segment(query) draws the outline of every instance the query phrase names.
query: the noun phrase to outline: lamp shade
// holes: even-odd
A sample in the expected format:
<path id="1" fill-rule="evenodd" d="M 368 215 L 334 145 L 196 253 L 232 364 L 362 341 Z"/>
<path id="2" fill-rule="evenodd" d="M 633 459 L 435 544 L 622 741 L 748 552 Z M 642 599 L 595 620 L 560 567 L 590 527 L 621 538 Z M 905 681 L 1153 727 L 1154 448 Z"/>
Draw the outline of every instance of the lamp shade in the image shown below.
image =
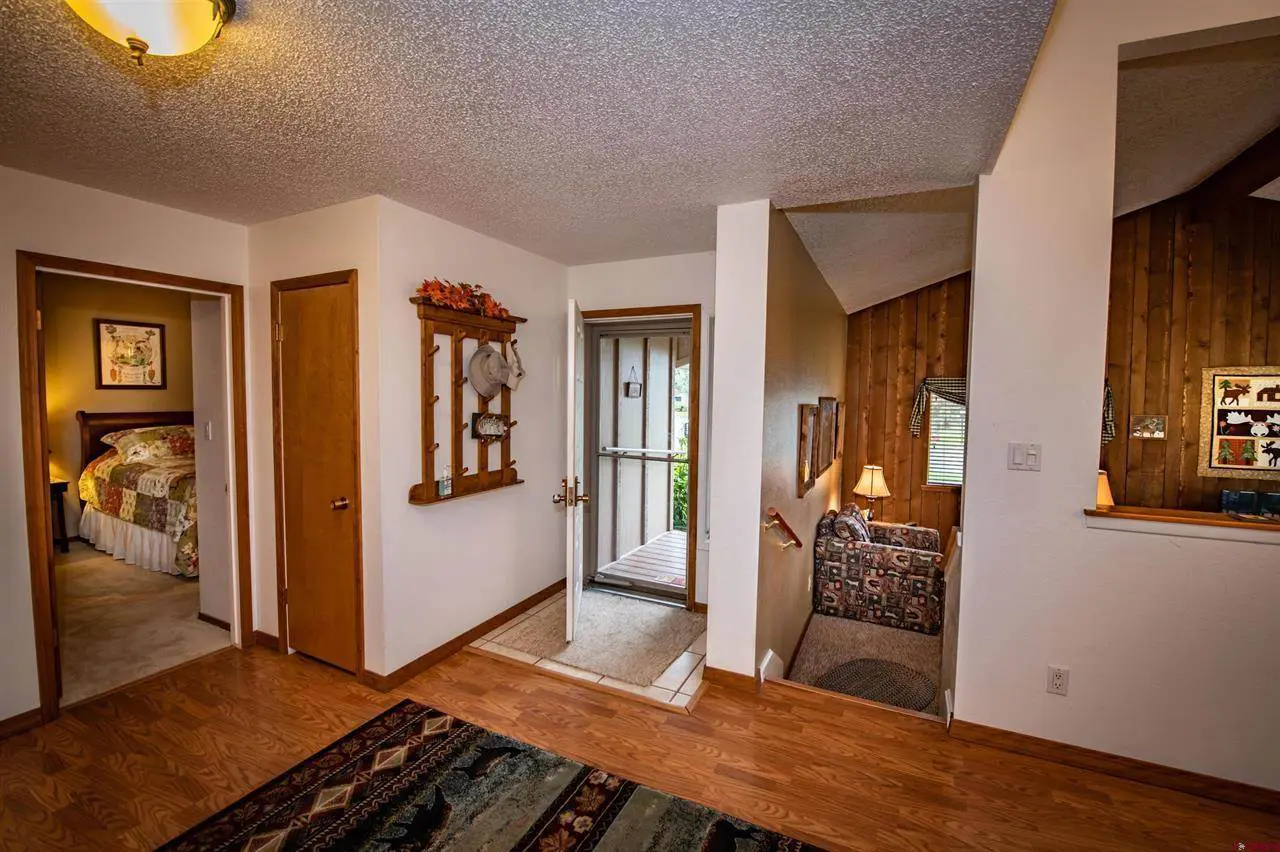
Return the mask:
<path id="1" fill-rule="evenodd" d="M 875 465 L 865 465 L 862 470 L 860 477 L 854 489 L 854 493 L 861 496 L 872 498 L 882 498 L 890 496 L 890 492 L 887 486 L 882 467 Z"/>
<path id="2" fill-rule="evenodd" d="M 113 41 L 129 48 L 140 65 L 142 55 L 150 54 L 170 56 L 186 54 L 198 50 L 219 33 L 224 23 L 235 13 L 235 0 L 67 0 L 68 5 L 93 28 Z"/>
<path id="3" fill-rule="evenodd" d="M 1109 509 L 1114 507 L 1114 501 L 1106 471 L 1098 470 L 1097 487 L 1096 508 L 1101 509 Z"/>

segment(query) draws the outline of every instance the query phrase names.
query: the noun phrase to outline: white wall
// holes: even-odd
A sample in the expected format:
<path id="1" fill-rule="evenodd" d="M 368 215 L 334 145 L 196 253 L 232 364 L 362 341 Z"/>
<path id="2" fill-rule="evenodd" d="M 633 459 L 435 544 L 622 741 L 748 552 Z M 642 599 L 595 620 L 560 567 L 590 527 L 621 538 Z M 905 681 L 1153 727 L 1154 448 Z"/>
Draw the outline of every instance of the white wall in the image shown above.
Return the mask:
<path id="1" fill-rule="evenodd" d="M 231 465 L 232 426 L 228 402 L 229 356 L 225 297 L 190 299 L 193 414 L 196 432 L 195 454 L 200 566 L 199 593 L 199 612 L 231 624 L 234 620 L 234 599 L 232 536 L 233 521 L 229 489 Z"/>
<path id="2" fill-rule="evenodd" d="M 700 439 L 698 545 L 695 598 L 698 602 L 707 603 L 708 577 L 710 570 L 709 512 L 706 500 L 710 475 L 709 461 L 711 457 L 711 398 L 712 342 L 711 327 L 715 311 L 716 263 L 714 251 L 570 267 L 568 271 L 568 294 L 578 301 L 583 310 L 602 310 L 644 306 L 700 304 L 701 312 Z"/>
<path id="3" fill-rule="evenodd" d="M 1262 545 L 1232 544 L 1084 528 L 1080 509 L 1093 504 L 1104 370 L 1112 218 L 1118 46 L 1123 43 L 1280 14 L 1276 0 L 1129 0 L 1061 0 L 995 170 L 980 181 L 972 312 L 968 442 L 956 716 L 967 720 L 1263 786 L 1280 788 L 1280 739 L 1275 732 L 1276 707 L 1280 707 L 1279 549 Z M 1006 471 L 1006 444 L 1014 440 L 1043 444 L 1043 470 L 1038 473 Z M 1071 694 L 1064 698 L 1045 693 L 1046 666 L 1069 665 Z"/>
<path id="4" fill-rule="evenodd" d="M 364 576 L 365 667 L 382 673 L 384 631 L 380 580 L 381 502 L 379 419 L 379 331 L 378 198 L 370 197 L 256 225 L 249 229 L 250 286 L 246 295 L 246 335 L 249 345 L 247 392 L 251 410 L 262 414 L 249 420 L 251 492 L 263 496 L 251 506 L 255 626 L 268 634 L 278 635 L 273 449 L 270 281 L 351 269 L 357 269 L 361 451 L 361 497 Z"/>
<path id="5" fill-rule="evenodd" d="M 817 403 L 820 396 L 843 398 L 845 389 L 847 315 L 785 214 L 775 210 L 770 215 L 765 352 L 763 454 L 758 513 L 774 507 L 783 515 L 803 542 L 803 548 L 780 549 L 776 532 L 766 533 L 761 542 L 758 592 L 756 660 L 772 649 L 784 666 L 792 660 L 811 612 L 814 530 L 823 513 L 839 506 L 842 463 L 837 459 L 804 497 L 797 496 L 798 406 L 802 403 Z"/>
<path id="6" fill-rule="evenodd" d="M 382 583 L 385 600 L 386 650 L 383 672 L 392 671 L 507 608 L 564 576 L 564 511 L 550 501 L 563 476 L 566 267 L 392 201 L 378 199 L 381 304 L 379 312 L 382 514 Z M 524 484 L 430 506 L 413 506 L 407 503 L 408 488 L 421 480 L 419 322 L 408 300 L 426 276 L 481 284 L 515 314 L 528 318 L 516 333 L 527 376 L 512 397 L 512 417 L 520 422 L 512 434 L 512 454 Z"/>
<path id="7" fill-rule="evenodd" d="M 760 497 L 765 400 L 765 340 L 770 218 L 771 207 L 766 199 L 718 207 L 715 282 L 717 310 L 712 370 L 719 379 L 714 385 L 711 403 L 711 444 L 714 448 L 710 466 L 710 528 L 715 532 L 715 546 L 710 553 L 708 629 L 708 665 L 741 674 L 754 675 L 760 542 Z"/>
<path id="8" fill-rule="evenodd" d="M 26 250 L 237 283 L 244 281 L 248 271 L 246 229 L 241 226 L 5 168 L 0 172 L 0 295 L 0 340 L 7 340 L 8 363 L 17 364 L 16 250 Z M 25 515 L 18 374 L 16 369 L 0 370 L 0 433 L 7 437 L 0 445 L 0 630 L 0 720 L 27 711 L 39 705 Z"/>

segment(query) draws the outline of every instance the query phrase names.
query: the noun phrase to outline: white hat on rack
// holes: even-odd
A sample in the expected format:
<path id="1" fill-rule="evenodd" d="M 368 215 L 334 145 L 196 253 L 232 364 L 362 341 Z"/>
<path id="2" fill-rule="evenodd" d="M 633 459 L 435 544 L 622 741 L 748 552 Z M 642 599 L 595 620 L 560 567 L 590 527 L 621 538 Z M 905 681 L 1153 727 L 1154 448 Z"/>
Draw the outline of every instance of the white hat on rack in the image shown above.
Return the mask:
<path id="1" fill-rule="evenodd" d="M 487 399 L 494 397 L 508 381 L 511 376 L 511 368 L 501 354 L 493 347 L 487 343 L 478 347 L 469 362 L 468 369 L 469 381 L 480 396 Z"/>

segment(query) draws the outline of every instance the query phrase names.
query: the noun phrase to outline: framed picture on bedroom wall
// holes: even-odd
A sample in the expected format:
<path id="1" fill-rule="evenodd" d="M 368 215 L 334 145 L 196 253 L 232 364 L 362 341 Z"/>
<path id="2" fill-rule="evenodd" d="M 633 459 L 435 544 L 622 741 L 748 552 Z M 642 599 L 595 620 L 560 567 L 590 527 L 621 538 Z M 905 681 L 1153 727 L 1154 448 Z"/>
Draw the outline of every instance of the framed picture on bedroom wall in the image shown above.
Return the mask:
<path id="1" fill-rule="evenodd" d="M 1280 366 L 1260 367 L 1213 367 L 1204 369 L 1202 378 L 1201 421 L 1198 473 L 1202 476 L 1260 479 L 1280 479 Z"/>
<path id="2" fill-rule="evenodd" d="M 165 339 L 165 328 L 164 324 L 94 318 L 95 385 L 97 389 L 149 389 L 164 390 L 167 386 Z"/>

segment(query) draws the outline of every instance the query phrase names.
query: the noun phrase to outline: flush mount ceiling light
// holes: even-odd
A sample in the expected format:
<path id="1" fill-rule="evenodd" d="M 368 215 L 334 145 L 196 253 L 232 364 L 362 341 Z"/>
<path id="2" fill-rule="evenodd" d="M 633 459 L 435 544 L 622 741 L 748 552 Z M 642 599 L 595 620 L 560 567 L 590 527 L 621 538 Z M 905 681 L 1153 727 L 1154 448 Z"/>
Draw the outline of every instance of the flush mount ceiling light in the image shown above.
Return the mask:
<path id="1" fill-rule="evenodd" d="M 93 28 L 117 43 L 128 48 L 132 57 L 140 66 L 145 55 L 177 56 L 194 52 L 219 35 L 224 24 L 233 17 L 236 8 L 235 0 L 67 0 L 68 5 Z"/>

